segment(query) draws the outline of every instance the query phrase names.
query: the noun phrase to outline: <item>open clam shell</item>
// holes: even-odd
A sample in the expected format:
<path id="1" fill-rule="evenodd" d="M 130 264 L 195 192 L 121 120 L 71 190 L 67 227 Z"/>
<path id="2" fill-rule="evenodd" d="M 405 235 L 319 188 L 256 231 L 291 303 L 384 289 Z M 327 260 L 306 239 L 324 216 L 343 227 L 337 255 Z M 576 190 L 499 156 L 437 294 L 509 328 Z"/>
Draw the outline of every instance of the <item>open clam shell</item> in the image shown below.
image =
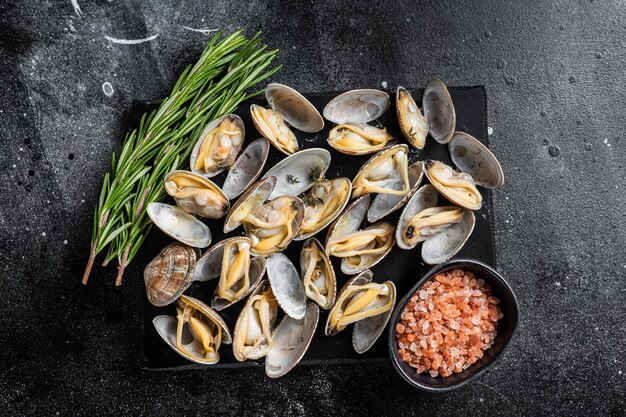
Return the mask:
<path id="1" fill-rule="evenodd" d="M 339 292 L 339 296 L 337 301 L 344 295 L 346 290 L 351 287 L 355 285 L 364 285 L 372 282 L 373 274 L 371 270 L 366 270 L 353 277 L 348 280 L 342 287 Z M 325 336 L 332 336 L 336 334 L 343 329 L 338 329 L 332 321 L 329 313 L 325 327 Z M 332 307 L 331 312 L 336 308 L 339 308 L 338 303 L 334 303 L 333 308 Z"/>
<path id="2" fill-rule="evenodd" d="M 280 113 L 288 124 L 301 131 L 307 133 L 315 133 L 321 131 L 324 127 L 324 120 L 315 106 L 301 94 L 291 87 L 282 84 L 274 83 L 269 83 L 265 90 L 265 96 L 268 103 L 272 109 Z"/>
<path id="3" fill-rule="evenodd" d="M 264 204 L 253 212 L 247 215 L 243 221 L 244 231 L 251 241 L 251 253 L 255 255 L 267 256 L 285 249 L 298 233 L 301 227 L 304 215 L 304 206 L 302 201 L 298 197 L 288 196 L 282 196 Z"/>
<path id="4" fill-rule="evenodd" d="M 273 342 L 273 331 L 279 307 L 268 280 L 263 280 L 252 293 L 246 302 L 240 313 L 236 322 L 233 334 L 233 354 L 238 361 L 244 361 L 248 359 L 255 360 L 265 356 L 268 352 Z"/>
<path id="5" fill-rule="evenodd" d="M 267 262 L 267 275 L 273 292 L 281 308 L 288 316 L 298 320 L 303 318 L 306 310 L 306 296 L 302 281 L 297 271 L 287 256 L 281 253 L 276 253 L 268 257 Z"/>
<path id="6" fill-rule="evenodd" d="M 419 187 L 422 181 L 424 173 L 423 161 L 417 161 L 408 167 L 408 174 L 410 191 L 406 195 L 402 196 L 390 194 L 377 194 L 374 198 L 367 214 L 368 222 L 372 223 L 377 221 L 399 209 L 409 200 Z"/>
<path id="7" fill-rule="evenodd" d="M 326 243 L 326 250 L 328 255 L 342 258 L 341 263 L 341 271 L 348 275 L 354 275 L 374 266 L 384 258 L 392 248 L 395 241 L 393 224 L 385 222 L 378 222 L 363 229 L 359 229 L 366 216 L 370 201 L 369 195 L 365 195 L 354 201 L 337 219 L 329 228 Z M 358 240 L 359 244 L 355 245 L 350 239 Z"/>
<path id="8" fill-rule="evenodd" d="M 455 171 L 453 168 L 440 161 L 427 160 L 424 164 L 425 170 L 425 174 L 433 187 L 444 197 L 456 205 L 472 210 L 477 210 L 481 209 L 483 197 L 477 188 L 474 179 L 467 173 Z"/>
<path id="9" fill-rule="evenodd" d="M 345 92 L 332 99 L 323 109 L 323 114 L 326 119 L 336 124 L 340 124 L 348 122 L 352 122 L 367 123 L 376 119 L 383 115 L 387 110 L 390 104 L 389 95 L 383 91 L 372 89 L 358 89 Z"/>
<path id="10" fill-rule="evenodd" d="M 399 126 L 402 133 L 407 142 L 417 149 L 423 149 L 425 145 L 428 132 L 428 121 L 422 114 L 415 101 L 408 90 L 401 86 L 398 86 L 396 96 L 396 109 Z"/>
<path id="11" fill-rule="evenodd" d="M 179 242 L 175 242 L 166 246 L 146 267 L 143 273 L 147 297 L 150 303 L 158 307 L 168 305 L 177 299 L 190 285 L 192 281 L 198 258 L 200 254 L 199 249 L 190 247 Z"/>
<path id="12" fill-rule="evenodd" d="M 155 202 L 149 203 L 146 211 L 151 220 L 158 228 L 171 237 L 190 246 L 198 248 L 204 248 L 210 245 L 211 241 L 211 234 L 209 228 L 201 221 L 177 207 L 171 206 L 167 204 Z"/>
<path id="13" fill-rule="evenodd" d="M 201 364 L 213 364 L 219 361 L 219 349 L 222 344 L 232 344 L 232 337 L 225 322 L 219 314 L 201 301 L 194 298 L 182 295 L 179 301 L 178 313 L 177 317 L 166 315 L 157 316 L 153 320 L 153 324 L 157 332 L 174 351 L 186 359 Z M 188 308 L 195 320 L 191 324 L 190 317 L 186 317 L 183 311 Z M 211 347 L 211 352 L 204 349 L 208 343 Z"/>
<path id="14" fill-rule="evenodd" d="M 504 184 L 504 174 L 501 166 L 497 159 L 490 150 L 477 139 L 466 133 L 458 131 L 453 134 L 448 146 L 452 162 L 461 171 L 471 175 L 477 184 L 486 188 L 493 189 L 500 189 Z"/>
<path id="15" fill-rule="evenodd" d="M 307 302 L 305 314 L 303 318 L 298 320 L 286 315 L 275 329 L 273 336 L 273 342 L 266 356 L 265 363 L 265 370 L 267 375 L 271 378 L 277 378 L 286 374 L 298 364 L 307 351 L 315 332 L 319 319 L 319 310 L 318 306 L 311 302 Z"/>
<path id="16" fill-rule="evenodd" d="M 276 183 L 276 177 L 270 176 L 260 180 L 245 191 L 231 207 L 229 211 L 226 215 L 223 229 L 224 233 L 228 233 L 240 226 L 247 215 L 262 206 L 268 198 Z"/>
<path id="17" fill-rule="evenodd" d="M 216 288 L 211 303 L 211 307 L 218 311 L 225 309 L 240 301 L 253 291 L 261 281 L 265 273 L 266 261 L 263 257 L 250 256 L 249 247 L 251 243 L 248 238 L 241 236 L 223 240 L 212 247 L 198 260 L 193 275 L 193 281 L 206 281 L 219 278 L 220 282 Z M 229 280 L 236 277 L 236 282 L 231 284 L 232 290 L 224 288 Z M 243 267 L 243 276 L 232 277 L 228 274 L 234 274 Z M 232 257 L 237 254 L 241 254 L 242 258 Z M 241 268 L 234 268 L 233 263 L 237 264 Z M 229 251 L 225 257 L 225 250 Z M 235 294 L 230 293 L 235 290 Z"/>
<path id="18" fill-rule="evenodd" d="M 368 193 L 379 194 L 390 194 L 404 197 L 410 190 L 409 184 L 408 163 L 408 146 L 405 144 L 397 144 L 384 149 L 374 155 L 360 168 L 352 182 L 353 191 L 352 198 L 356 198 Z"/>
<path id="19" fill-rule="evenodd" d="M 325 310 L 329 309 L 334 303 L 336 297 L 337 287 L 337 283 L 333 265 L 320 242 L 314 238 L 309 238 L 304 244 L 300 256 L 300 271 L 306 296 L 312 300 Z"/>
<path id="20" fill-rule="evenodd" d="M 202 132 L 193 149 L 190 158 L 190 163 L 191 171 L 206 178 L 210 178 L 217 175 L 232 166 L 241 151 L 245 136 L 245 126 L 243 120 L 238 116 L 234 114 L 228 114 L 211 122 Z M 216 129 L 222 129 L 223 131 L 216 131 Z"/>
<path id="21" fill-rule="evenodd" d="M 313 236 L 323 229 L 336 219 L 349 202 L 351 193 L 351 181 L 343 176 L 332 180 L 318 180 L 302 198 L 305 210 L 304 217 L 301 229 L 295 240 L 303 240 Z"/>
<path id="22" fill-rule="evenodd" d="M 299 145 L 296 136 L 284 119 L 282 114 L 272 109 L 268 109 L 253 103 L 250 108 L 251 117 L 255 127 L 260 134 L 265 138 L 277 149 L 281 152 L 287 155 L 291 155 L 299 150 Z"/>
<path id="23" fill-rule="evenodd" d="M 216 219 L 223 217 L 229 209 L 230 205 L 229 199 L 221 189 L 210 180 L 202 176 L 189 171 L 179 170 L 168 172 L 164 178 L 164 187 L 167 193 L 175 199 L 177 206 L 186 212 L 203 218 Z"/>
<path id="24" fill-rule="evenodd" d="M 231 200 L 236 198 L 248 188 L 260 175 L 266 163 L 269 152 L 269 143 L 265 138 L 261 138 L 254 141 L 247 146 L 239 157 L 229 170 L 221 190 Z"/>
<path id="25" fill-rule="evenodd" d="M 400 216 L 396 230 L 396 241 L 398 246 L 402 249 L 408 250 L 413 248 L 421 241 L 418 240 L 410 244 L 405 241 L 403 234 L 405 228 L 408 223 L 415 215 L 428 208 L 435 207 L 437 204 L 438 194 L 435 188 L 431 184 L 426 184 L 417 190 L 415 193 L 407 203 Z"/>
<path id="26" fill-rule="evenodd" d="M 450 95 L 446 86 L 441 80 L 435 78 L 427 84 L 423 97 L 423 109 L 428 125 L 430 135 L 438 142 L 444 144 L 448 143 L 452 137 L 456 127 L 456 116 L 454 106 Z"/>
<path id="27" fill-rule="evenodd" d="M 385 147 L 394 138 L 388 132 L 386 128 L 381 128 L 363 123 L 348 122 L 335 126 L 329 133 L 327 141 L 329 145 L 339 152 L 350 155 L 363 155 L 377 152 Z"/>
<path id="28" fill-rule="evenodd" d="M 317 179 L 323 178 L 331 162 L 331 156 L 328 150 L 320 148 L 312 148 L 300 151 L 282 160 L 269 170 L 262 178 L 273 176 L 277 178 L 275 187 L 267 199 L 271 199 L 284 195 L 297 196 L 309 189 L 314 184 Z"/>

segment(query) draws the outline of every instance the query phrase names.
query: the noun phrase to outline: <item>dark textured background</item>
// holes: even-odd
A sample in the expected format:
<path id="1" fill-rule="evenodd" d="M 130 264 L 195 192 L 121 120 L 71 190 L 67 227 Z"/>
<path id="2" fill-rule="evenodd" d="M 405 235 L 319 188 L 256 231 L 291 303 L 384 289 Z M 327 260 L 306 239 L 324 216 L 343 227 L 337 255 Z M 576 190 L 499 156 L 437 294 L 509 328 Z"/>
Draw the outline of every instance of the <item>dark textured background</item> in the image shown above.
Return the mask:
<path id="1" fill-rule="evenodd" d="M 348 1 L 312 2 L 80 1 L 83 16 L 78 16 L 69 1 L 29 1 L 0 3 L 0 127 L 3 149 L 0 155 L 0 257 L 2 276 L 0 315 L 0 408 L 3 414 L 75 415 L 84 413 L 265 415 L 372 414 L 444 415 L 459 414 L 624 414 L 626 361 L 625 255 L 624 116 L 626 97 L 626 6 L 623 1 L 475 2 L 466 1 L 398 2 L 379 5 Z M 388 365 L 299 367 L 281 381 L 268 380 L 259 369 L 152 373 L 139 371 L 142 281 L 129 279 L 121 289 L 113 288 L 114 267 L 96 271 L 86 289 L 79 284 L 88 249 L 92 211 L 112 151 L 118 150 L 128 124 L 133 101 L 154 101 L 166 95 L 182 68 L 195 60 L 207 37 L 182 27 L 262 30 L 269 45 L 282 49 L 279 59 L 286 64 L 276 79 L 304 91 L 328 91 L 359 87 L 424 86 L 433 74 L 442 77 L 449 85 L 485 85 L 488 93 L 492 148 L 503 164 L 508 179 L 504 189 L 494 194 L 499 267 L 517 293 L 522 313 L 518 333 L 501 361 L 489 372 L 461 389 L 445 395 L 424 394 L 405 385 Z M 103 37 L 138 38 L 159 33 L 157 40 L 137 46 L 115 45 Z M 141 265 L 133 264 L 126 276 L 140 277 Z M 103 94 L 102 83 L 111 82 L 114 92 L 110 97 Z"/>

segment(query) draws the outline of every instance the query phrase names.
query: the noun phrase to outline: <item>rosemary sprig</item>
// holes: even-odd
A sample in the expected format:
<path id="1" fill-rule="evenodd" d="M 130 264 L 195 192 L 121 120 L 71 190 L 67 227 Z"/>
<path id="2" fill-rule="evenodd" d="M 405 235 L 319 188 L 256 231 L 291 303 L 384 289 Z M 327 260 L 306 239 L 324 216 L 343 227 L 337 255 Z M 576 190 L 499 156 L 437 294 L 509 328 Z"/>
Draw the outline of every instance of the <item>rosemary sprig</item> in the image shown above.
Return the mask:
<path id="1" fill-rule="evenodd" d="M 104 264 L 116 258 L 119 264 L 116 285 L 120 285 L 124 270 L 134 257 L 150 230 L 151 222 L 145 210 L 149 202 L 162 200 L 166 195 L 162 183 L 164 175 L 171 170 L 182 168 L 187 162 L 194 144 L 206 124 L 223 115 L 234 111 L 241 102 L 262 92 L 246 92 L 250 88 L 266 79 L 279 70 L 280 66 L 269 68 L 278 50 L 267 50 L 258 33 L 248 40 L 240 31 L 223 38 L 221 31 L 210 39 L 197 62 L 184 70 L 169 95 L 156 110 L 142 117 L 138 127 L 127 135 L 118 158 L 113 153 L 110 172 L 105 175 L 99 200 L 94 212 L 94 219 L 89 260 L 82 281 L 86 285 L 96 256 L 106 248 L 107 252 Z"/>

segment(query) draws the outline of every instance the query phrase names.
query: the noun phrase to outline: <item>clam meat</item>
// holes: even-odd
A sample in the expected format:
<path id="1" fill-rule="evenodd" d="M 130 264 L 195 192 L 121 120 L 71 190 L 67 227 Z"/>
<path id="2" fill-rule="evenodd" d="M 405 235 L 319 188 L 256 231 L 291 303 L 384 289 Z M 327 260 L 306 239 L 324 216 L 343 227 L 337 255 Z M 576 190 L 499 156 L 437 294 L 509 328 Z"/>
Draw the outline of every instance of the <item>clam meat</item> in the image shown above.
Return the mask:
<path id="1" fill-rule="evenodd" d="M 245 135 L 243 122 L 237 115 L 227 115 L 215 122 L 210 124 L 201 135 L 197 145 L 192 152 L 191 163 L 192 171 L 205 176 L 210 177 L 214 176 L 233 165 L 242 148 Z"/>
<path id="2" fill-rule="evenodd" d="M 302 278 L 306 296 L 315 302 L 323 309 L 327 310 L 333 305 L 336 295 L 336 278 L 332 263 L 326 254 L 320 242 L 314 238 L 310 238 L 303 245 L 300 257 L 300 265 Z"/>
<path id="3" fill-rule="evenodd" d="M 342 258 L 342 270 L 346 273 L 349 271 L 357 272 L 368 268 L 386 255 L 395 243 L 394 234 L 395 228 L 392 224 L 382 221 L 369 226 L 367 228 L 349 233 L 342 236 L 331 236 L 327 243 L 327 250 L 330 255 Z"/>
<path id="4" fill-rule="evenodd" d="M 402 238 L 407 245 L 413 245 L 418 242 L 423 241 L 436 234 L 447 227 L 460 222 L 464 216 L 464 210 L 456 206 L 445 206 L 443 207 L 431 207 L 423 210 L 411 218 L 409 222 L 404 226 Z"/>
<path id="5" fill-rule="evenodd" d="M 351 182 L 346 178 L 338 178 L 331 180 L 320 180 L 316 181 L 311 189 L 306 193 L 302 199 L 304 204 L 304 217 L 300 231 L 296 240 L 306 239 L 321 230 L 333 221 L 345 207 L 349 201 L 351 190 Z"/>
<path id="6" fill-rule="evenodd" d="M 388 132 L 386 128 L 381 128 L 363 123 L 350 122 L 335 126 L 329 133 L 328 140 L 329 145 L 340 152 L 355 155 L 362 155 L 376 152 L 385 147 L 392 137 Z"/>
<path id="7" fill-rule="evenodd" d="M 266 256 L 276 252 L 284 250 L 297 234 L 299 231 L 302 223 L 304 212 L 304 207 L 302 202 L 299 198 L 291 196 L 282 196 L 264 204 L 253 212 L 247 214 L 243 220 L 243 226 L 246 234 L 252 242 L 251 251 L 253 254 Z"/>
<path id="8" fill-rule="evenodd" d="M 421 112 L 411 95 L 405 88 L 398 86 L 397 91 L 396 106 L 398 122 L 403 135 L 408 142 L 414 147 L 418 149 L 423 149 L 425 145 L 428 132 L 428 122 Z"/>
<path id="9" fill-rule="evenodd" d="M 295 153 L 299 150 L 298 142 L 294 133 L 285 122 L 282 114 L 277 111 L 256 105 L 251 105 L 251 111 L 252 119 L 257 130 L 277 148 L 282 152 L 288 155 Z"/>
<path id="10" fill-rule="evenodd" d="M 228 210 L 230 206 L 229 200 L 219 187 L 209 180 L 201 176 L 188 171 L 173 171 L 165 176 L 164 187 L 167 193 L 175 199 L 177 206 L 188 213 L 197 215 L 204 218 L 216 219 L 224 216 Z"/>
<path id="11" fill-rule="evenodd" d="M 381 151 L 368 160 L 359 171 L 352 183 L 353 190 L 352 197 L 355 198 L 364 194 L 373 193 L 389 194 L 403 196 L 409 192 L 410 188 L 408 172 L 408 149 L 407 145 L 396 145 Z"/>
<path id="12" fill-rule="evenodd" d="M 265 356 L 272 345 L 272 334 L 278 311 L 278 304 L 270 286 L 268 281 L 263 281 L 252 294 L 241 311 L 236 323 L 234 331 L 233 346 L 233 351 L 235 358 L 239 361 L 243 361 L 249 359 L 258 359 Z"/>
<path id="13" fill-rule="evenodd" d="M 472 210 L 477 210 L 481 208 L 482 204 L 482 196 L 476 187 L 475 181 L 469 174 L 455 171 L 453 168 L 439 161 L 434 161 L 430 160 L 425 162 L 426 175 L 430 182 L 437 191 L 453 203 L 462 207 Z"/>

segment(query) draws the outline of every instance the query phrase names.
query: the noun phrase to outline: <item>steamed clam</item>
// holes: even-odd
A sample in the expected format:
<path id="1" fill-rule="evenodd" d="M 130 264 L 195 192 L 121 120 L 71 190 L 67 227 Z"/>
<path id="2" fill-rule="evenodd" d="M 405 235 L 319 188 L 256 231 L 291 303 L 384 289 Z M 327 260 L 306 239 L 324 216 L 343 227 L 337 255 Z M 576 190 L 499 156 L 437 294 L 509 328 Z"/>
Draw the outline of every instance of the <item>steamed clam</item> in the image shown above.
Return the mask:
<path id="1" fill-rule="evenodd" d="M 473 211 L 454 206 L 437 207 L 438 192 L 432 185 L 428 184 L 420 188 L 408 202 L 401 214 L 396 232 L 396 238 L 398 246 L 403 249 L 413 249 L 418 243 L 422 242 L 421 257 L 427 264 L 438 264 L 444 262 L 452 257 L 462 248 L 472 232 L 475 224 L 475 217 Z"/>
<path id="2" fill-rule="evenodd" d="M 207 128 L 203 131 L 192 152 L 190 160 L 190 165 L 193 172 L 206 177 L 213 177 L 233 165 L 242 148 L 245 136 L 245 129 L 244 124 L 240 117 L 233 114 L 229 114 L 218 119 L 208 125 Z"/>
<path id="3" fill-rule="evenodd" d="M 186 359 L 202 364 L 213 364 L 218 362 L 220 358 L 218 351 L 222 343 L 229 345 L 232 341 L 230 333 L 225 323 L 219 314 L 214 310 L 199 300 L 182 295 L 177 304 L 177 316 L 173 317 L 165 315 L 155 317 L 153 323 L 158 333 L 168 344 L 171 348 Z"/>
<path id="4" fill-rule="evenodd" d="M 327 310 L 332 306 L 335 300 L 337 288 L 336 278 L 333 266 L 324 249 L 320 242 L 314 238 L 309 238 L 303 245 L 300 256 L 300 266 L 301 274 L 306 296 L 315 302 L 323 309 Z"/>
<path id="5" fill-rule="evenodd" d="M 388 132 L 386 128 L 373 126 L 363 123 L 349 122 L 335 126 L 329 133 L 328 140 L 329 145 L 340 152 L 353 155 L 362 155 L 376 152 L 385 147 L 392 137 Z"/>
<path id="6" fill-rule="evenodd" d="M 349 179 L 343 177 L 330 180 L 317 180 L 312 187 L 302 198 L 304 205 L 304 216 L 300 232 L 295 240 L 302 240 L 312 236 L 324 228 L 329 224 L 338 216 L 348 203 L 351 191 L 351 183 Z"/>
<path id="7" fill-rule="evenodd" d="M 399 209 L 408 201 L 421 184 L 424 174 L 423 161 L 416 161 L 408 167 L 409 191 L 406 195 L 382 194 L 377 194 L 373 199 L 367 214 L 367 218 L 368 222 L 372 223 L 377 221 Z"/>
<path id="8" fill-rule="evenodd" d="M 162 306 L 170 304 L 174 301 L 190 286 L 196 265 L 196 261 L 199 255 L 199 250 L 178 242 L 174 242 L 166 246 L 146 267 L 144 271 L 144 279 L 147 298 L 154 306 Z"/>
<path id="9" fill-rule="evenodd" d="M 188 171 L 181 171 L 177 170 L 169 173 L 165 176 L 164 183 L 164 187 L 167 193 L 175 199 L 177 206 L 188 213 L 197 215 L 204 218 L 216 219 L 224 216 L 228 210 L 230 206 L 229 200 L 219 187 L 209 180 L 201 176 Z"/>
<path id="10" fill-rule="evenodd" d="M 270 106 L 269 110 L 257 105 L 251 105 L 251 114 L 254 125 L 262 136 L 269 140 L 277 149 L 288 155 L 295 153 L 299 150 L 297 139 L 289 125 L 303 132 L 312 133 L 323 130 L 324 124 L 322 117 L 311 103 L 293 88 L 280 84 L 273 83 L 268 85 L 265 91 L 265 96 Z"/>
<path id="11" fill-rule="evenodd" d="M 291 196 L 283 196 L 266 203 L 244 217 L 243 222 L 243 226 L 247 236 L 249 237 L 252 243 L 251 250 L 252 254 L 266 256 L 285 249 L 297 234 L 301 226 L 304 214 L 304 206 L 302 202 L 299 198 Z"/>
<path id="12" fill-rule="evenodd" d="M 482 204 L 482 196 L 476 187 L 476 184 L 472 176 L 466 173 L 456 171 L 452 168 L 442 162 L 430 160 L 425 162 L 425 174 L 434 188 L 443 196 L 453 203 L 462 207 L 472 210 L 477 210 L 481 208 Z"/>
<path id="13" fill-rule="evenodd" d="M 394 245 L 394 226 L 387 222 L 381 221 L 360 230 L 361 224 L 365 218 L 369 205 L 370 199 L 369 195 L 365 195 L 351 204 L 329 229 L 326 244 L 326 250 L 329 255 L 341 258 L 341 271 L 349 275 L 357 274 L 375 265 L 387 255 Z"/>
<path id="14" fill-rule="evenodd" d="M 266 280 L 260 283 L 246 302 L 238 317 L 234 330 L 233 347 L 233 351 L 235 358 L 239 361 L 243 361 L 249 359 L 259 359 L 267 354 L 272 344 L 273 339 L 272 334 L 278 311 L 278 304 L 270 286 L 268 281 Z"/>
<path id="15" fill-rule="evenodd" d="M 286 195 L 297 196 L 308 190 L 319 179 L 323 178 L 331 162 L 331 156 L 328 150 L 320 148 L 312 148 L 300 151 L 282 160 L 264 174 L 263 179 L 272 176 L 276 177 L 276 182 L 275 186 L 268 197 L 270 200 L 276 197 Z"/>
<path id="16" fill-rule="evenodd" d="M 396 100 L 396 106 L 398 122 L 402 133 L 406 140 L 414 147 L 418 149 L 423 149 L 425 145 L 428 132 L 428 122 L 421 112 L 411 95 L 404 87 L 399 86 L 397 89 Z"/>
<path id="17" fill-rule="evenodd" d="M 224 233 L 228 233 L 241 225 L 246 216 L 261 207 L 268 198 L 275 186 L 277 177 L 269 176 L 255 183 L 243 193 L 231 207 L 229 211 L 226 215 L 223 229 Z"/>
<path id="18" fill-rule="evenodd" d="M 236 303 L 247 296 L 260 282 L 264 275 L 266 264 L 265 258 L 252 256 L 250 251 L 251 243 L 250 239 L 241 236 L 227 239 L 218 243 L 211 248 L 198 260 L 193 277 L 193 281 L 205 281 L 220 278 L 211 303 L 211 307 L 219 311 Z"/>
<path id="19" fill-rule="evenodd" d="M 346 283 L 340 292 L 334 305 L 329 313 L 325 329 L 325 334 L 331 336 L 345 329 L 348 325 L 355 323 L 352 340 L 353 346 L 358 353 L 363 353 L 371 347 L 383 331 L 391 315 L 396 299 L 396 288 L 392 281 L 386 281 L 382 283 L 371 282 L 373 275 L 370 270 L 366 270 Z"/>
<path id="20" fill-rule="evenodd" d="M 403 196 L 409 192 L 408 159 L 408 149 L 407 145 L 399 144 L 383 150 L 376 154 L 363 165 L 355 177 L 352 183 L 353 190 L 352 195 L 353 198 L 359 197 L 364 194 L 374 193 L 389 194 Z"/>

